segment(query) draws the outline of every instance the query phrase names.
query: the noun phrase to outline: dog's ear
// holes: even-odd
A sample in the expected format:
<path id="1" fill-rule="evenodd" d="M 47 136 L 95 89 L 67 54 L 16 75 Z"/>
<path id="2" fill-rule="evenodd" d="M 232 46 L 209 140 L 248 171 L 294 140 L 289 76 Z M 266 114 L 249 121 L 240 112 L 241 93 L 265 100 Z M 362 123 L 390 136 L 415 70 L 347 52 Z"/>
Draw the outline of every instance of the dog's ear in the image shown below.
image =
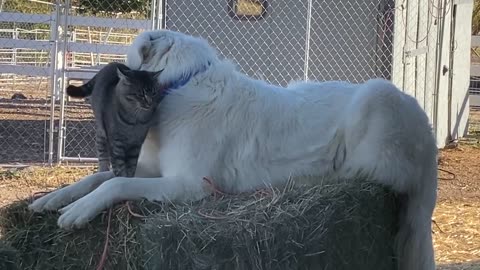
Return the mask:
<path id="1" fill-rule="evenodd" d="M 143 33 L 137 37 L 131 45 L 128 50 L 127 55 L 126 65 L 130 68 L 136 70 L 140 68 L 145 59 L 147 59 L 151 48 L 152 44 L 150 37 L 147 33 Z"/>
<path id="2" fill-rule="evenodd" d="M 140 48 L 142 59 L 142 61 L 148 58 L 149 53 L 151 45 L 152 45 L 151 42 L 148 42 L 148 44 L 142 44 L 144 45 Z"/>

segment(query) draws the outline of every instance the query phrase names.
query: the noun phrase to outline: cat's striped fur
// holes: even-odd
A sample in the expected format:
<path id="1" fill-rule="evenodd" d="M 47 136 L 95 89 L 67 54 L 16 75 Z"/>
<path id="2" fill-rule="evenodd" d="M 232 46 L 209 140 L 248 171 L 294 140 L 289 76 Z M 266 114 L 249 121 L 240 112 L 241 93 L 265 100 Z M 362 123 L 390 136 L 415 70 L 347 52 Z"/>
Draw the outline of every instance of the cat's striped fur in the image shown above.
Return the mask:
<path id="1" fill-rule="evenodd" d="M 69 96 L 80 98 L 90 96 L 92 109 L 94 113 L 96 126 L 96 141 L 97 155 L 99 162 L 99 171 L 109 171 L 111 162 L 113 171 L 116 176 L 134 177 L 137 162 L 143 142 L 151 125 L 155 121 L 154 117 L 157 106 L 164 96 L 168 86 L 158 83 L 157 77 L 161 72 L 152 72 L 133 70 L 120 63 L 112 62 L 104 67 L 89 81 L 81 86 L 68 85 L 66 91 Z"/>

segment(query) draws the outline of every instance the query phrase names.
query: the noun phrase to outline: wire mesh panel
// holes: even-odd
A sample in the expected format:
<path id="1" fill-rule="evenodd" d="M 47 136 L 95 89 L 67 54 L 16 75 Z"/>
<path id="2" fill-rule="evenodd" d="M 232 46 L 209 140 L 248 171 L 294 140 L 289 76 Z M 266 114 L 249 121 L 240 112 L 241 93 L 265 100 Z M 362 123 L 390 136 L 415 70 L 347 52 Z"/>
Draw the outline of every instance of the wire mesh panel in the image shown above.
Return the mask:
<path id="1" fill-rule="evenodd" d="M 437 33 L 437 25 L 440 18 L 437 14 L 439 11 L 434 1 L 403 0 L 405 1 L 381 0 L 360 1 L 346 0 L 339 1 L 334 5 L 322 0 L 313 0 L 310 48 L 309 77 L 318 80 L 343 80 L 355 82 L 361 82 L 372 78 L 379 77 L 391 80 L 405 92 L 417 98 L 420 104 L 432 120 L 434 115 L 435 83 L 437 67 L 435 65 Z"/>
<path id="2" fill-rule="evenodd" d="M 69 84 L 79 85 L 84 83 L 94 76 L 97 70 L 109 62 L 125 62 L 127 48 L 139 32 L 150 28 L 152 23 L 149 19 L 151 4 L 149 0 L 135 1 L 79 0 L 65 3 L 71 7 L 64 26 L 67 36 L 65 46 L 60 48 L 65 54 L 64 70 L 66 79 L 64 88 Z M 60 120 L 64 125 L 64 132 L 60 132 L 60 145 L 64 146 L 60 150 L 62 160 L 80 160 L 84 158 L 96 158 L 95 139 L 95 123 L 90 104 L 83 99 L 71 99 L 65 97 L 65 93 L 60 94 L 65 100 L 59 102 L 65 105 L 60 108 Z"/>
<path id="3" fill-rule="evenodd" d="M 25 162 L 43 162 L 47 159 L 48 145 L 47 130 L 49 126 L 50 114 L 50 76 L 51 28 L 53 21 L 52 14 L 55 4 L 24 1 L 5 0 L 1 1 L 0 24 L 0 163 Z"/>
<path id="4" fill-rule="evenodd" d="M 377 0 L 362 1 L 346 0 L 337 1 L 334 5 L 330 1 L 320 0 L 313 0 L 311 21 L 310 38 L 309 78 L 322 81 L 327 80 L 341 80 L 355 82 L 360 82 L 375 77 L 383 77 L 390 79 L 391 74 L 392 52 L 391 48 L 392 32 L 391 24 L 388 20 L 390 14 L 388 14 L 389 7 L 393 6 L 393 1 Z"/>
<path id="5" fill-rule="evenodd" d="M 285 85 L 292 80 L 303 79 L 305 75 L 305 68 L 308 1 L 291 1 L 287 0 L 265 1 L 237 1 L 213 0 L 209 1 L 195 0 L 166 1 L 166 28 L 205 38 L 225 57 L 234 60 L 244 72 L 254 77 L 278 84 Z"/>

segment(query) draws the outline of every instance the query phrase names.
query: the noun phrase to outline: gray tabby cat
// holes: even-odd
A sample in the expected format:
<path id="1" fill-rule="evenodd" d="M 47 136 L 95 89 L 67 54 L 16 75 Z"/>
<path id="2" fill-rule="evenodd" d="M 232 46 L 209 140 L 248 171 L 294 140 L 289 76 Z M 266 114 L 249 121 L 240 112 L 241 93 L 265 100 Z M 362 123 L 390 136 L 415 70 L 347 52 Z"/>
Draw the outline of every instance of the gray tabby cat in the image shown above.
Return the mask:
<path id="1" fill-rule="evenodd" d="M 134 177 L 140 150 L 149 129 L 154 122 L 156 108 L 165 95 L 169 86 L 160 84 L 157 79 L 160 72 L 152 72 L 132 70 L 123 64 L 112 62 L 101 69 L 92 79 L 82 86 L 69 85 L 66 90 L 67 94 L 72 97 L 82 98 L 90 96 L 91 106 L 94 113 L 96 126 L 96 145 L 99 162 L 99 171 L 108 171 L 111 163 L 115 176 Z"/>

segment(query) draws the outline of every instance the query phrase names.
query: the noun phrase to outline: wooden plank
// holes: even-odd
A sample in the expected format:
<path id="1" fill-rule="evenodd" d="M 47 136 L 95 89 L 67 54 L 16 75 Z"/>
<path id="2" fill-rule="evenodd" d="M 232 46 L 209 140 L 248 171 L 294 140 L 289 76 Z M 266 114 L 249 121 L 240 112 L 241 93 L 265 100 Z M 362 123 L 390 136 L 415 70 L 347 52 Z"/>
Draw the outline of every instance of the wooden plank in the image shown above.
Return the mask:
<path id="1" fill-rule="evenodd" d="M 99 65 L 87 67 L 77 68 L 70 68 L 66 70 L 66 75 L 69 79 L 88 80 L 92 78 L 99 70 L 106 66 L 106 64 L 102 64 L 104 65 Z"/>
<path id="2" fill-rule="evenodd" d="M 79 26 L 102 27 L 111 28 L 134 29 L 138 29 L 142 30 L 146 29 L 150 29 L 152 23 L 148 20 L 123 19 L 121 18 L 102 18 L 87 16 L 69 16 L 67 21 L 69 25 L 74 26 Z M 63 15 L 59 18 L 62 23 L 64 22 L 64 17 Z"/>
<path id="3" fill-rule="evenodd" d="M 45 77 L 50 76 L 50 67 L 41 67 L 25 65 L 16 65 L 0 64 L 0 74 L 13 74 L 29 76 L 36 76 Z M 77 70 L 73 69 L 69 69 L 66 73 L 68 78 L 73 79 L 90 79 L 105 65 L 100 65 L 98 66 L 93 66 L 87 70 L 88 69 L 81 69 Z"/>
<path id="4" fill-rule="evenodd" d="M 428 47 L 427 42 L 429 31 L 429 18 L 428 14 L 429 2 L 427 1 L 420 1 L 418 8 L 418 16 L 417 49 L 410 52 L 410 56 L 416 56 L 416 98 L 422 108 L 426 111 L 426 103 L 425 99 L 429 98 L 426 92 L 426 83 L 427 77 L 426 70 Z"/>
<path id="5" fill-rule="evenodd" d="M 405 45 L 405 33 L 406 31 L 404 22 L 406 15 L 406 9 L 401 7 L 402 3 L 401 1 L 395 1 L 394 18 L 395 18 L 393 34 L 393 41 L 392 72 L 392 81 L 398 88 L 403 89 L 404 87 L 404 62 L 403 64 L 404 56 L 403 54 Z"/>
<path id="6" fill-rule="evenodd" d="M 68 49 L 66 49 L 70 52 L 93 53 L 117 54 L 126 54 L 129 47 L 128 45 L 124 45 L 104 44 L 99 44 L 95 43 L 93 44 L 85 43 L 69 42 L 68 45 Z"/>
<path id="7" fill-rule="evenodd" d="M 151 25 L 150 21 L 148 20 L 125 19 L 121 18 L 101 18 L 90 16 L 68 16 L 68 24 L 72 26 L 83 26 L 116 28 L 137 29 L 143 30 L 144 29 L 150 29 Z M 11 12 L 0 12 L 0 22 L 12 22 L 35 23 L 42 23 L 49 24 L 54 21 L 55 21 L 55 17 L 54 13 L 50 14 L 31 14 Z M 64 16 L 60 16 L 59 19 L 63 25 L 64 20 Z"/>
<path id="8" fill-rule="evenodd" d="M 92 78 L 97 73 L 95 72 L 88 73 L 86 72 L 68 72 L 66 76 L 68 79 L 79 80 L 88 80 Z"/>
<path id="9" fill-rule="evenodd" d="M 26 66 L 28 65 L 14 65 L 0 64 L 0 74 L 13 74 L 31 76 L 37 76 L 44 77 L 49 76 L 50 72 L 50 68 L 48 67 Z"/>
<path id="10" fill-rule="evenodd" d="M 425 94 L 424 105 L 423 109 L 427 114 L 431 123 L 433 124 L 435 94 L 436 86 L 435 88 L 436 79 L 436 58 L 437 34 L 438 28 L 434 24 L 434 20 L 437 20 L 432 16 L 428 14 L 428 24 L 427 22 L 428 35 L 426 45 L 428 48 L 426 58 L 426 63 L 424 68 L 425 76 Z M 431 6 L 429 6 L 429 12 L 434 12 Z M 420 14 L 420 16 L 425 16 L 424 14 Z"/>
<path id="11" fill-rule="evenodd" d="M 454 4 L 461 5 L 472 5 L 474 0 L 454 0 L 454 2 L 453 0 Z"/>
<path id="12" fill-rule="evenodd" d="M 50 43 L 49 41 L 41 40 L 36 40 L 16 39 L 4 38 L 0 38 L 0 48 L 15 48 L 19 49 L 23 48 L 41 50 L 50 50 Z"/>
<path id="13" fill-rule="evenodd" d="M 0 21 L 5 22 L 14 22 L 35 23 L 41 23 L 50 24 L 50 22 L 54 20 L 53 16 L 49 14 L 31 14 L 12 12 L 0 12 Z"/>
<path id="14" fill-rule="evenodd" d="M 426 47 L 422 47 L 417 49 L 409 50 L 405 51 L 405 57 L 415 57 L 427 54 L 428 50 L 428 48 Z M 426 39 L 426 34 L 423 36 L 419 36 L 422 37 L 425 39 L 425 40 L 421 42 L 420 41 L 418 42 L 423 44 Z M 423 24 L 418 24 L 421 25 Z M 418 29 L 420 30 L 420 28 Z M 420 31 L 418 32 L 420 33 Z"/>
<path id="15" fill-rule="evenodd" d="M 417 35 L 418 17 L 419 5 L 417 0 L 406 0 L 406 16 L 402 18 L 398 18 L 402 23 L 402 19 L 406 26 L 405 45 L 404 49 L 404 53 L 413 50 L 417 49 Z M 417 98 L 416 63 L 416 58 L 406 57 L 404 59 L 404 71 L 403 90 L 408 94 Z"/>

